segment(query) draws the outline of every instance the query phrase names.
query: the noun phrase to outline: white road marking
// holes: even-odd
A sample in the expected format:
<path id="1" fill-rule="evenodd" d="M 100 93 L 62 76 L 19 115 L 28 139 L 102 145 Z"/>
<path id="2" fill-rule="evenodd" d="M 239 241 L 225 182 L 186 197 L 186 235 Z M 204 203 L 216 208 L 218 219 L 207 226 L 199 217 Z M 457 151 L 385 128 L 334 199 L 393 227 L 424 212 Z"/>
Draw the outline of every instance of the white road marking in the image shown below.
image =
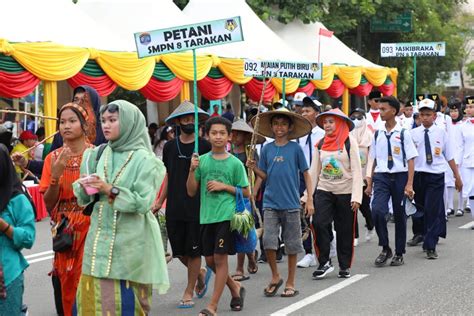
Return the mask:
<path id="1" fill-rule="evenodd" d="M 472 221 L 464 225 L 459 227 L 459 229 L 467 229 L 472 227 L 473 225 L 474 227 L 474 221 Z"/>
<path id="2" fill-rule="evenodd" d="M 25 256 L 25 259 L 28 259 L 37 257 L 45 255 L 49 255 L 53 254 L 53 251 L 51 250 L 47 251 L 42 252 L 29 255 Z"/>
<path id="3" fill-rule="evenodd" d="M 30 264 L 43 261 L 52 259 L 53 257 L 54 259 L 54 255 L 49 256 L 44 257 L 36 259 L 34 259 L 27 262 Z"/>
<path id="4" fill-rule="evenodd" d="M 314 294 L 308 297 L 293 304 L 271 314 L 270 316 L 285 316 L 298 310 L 308 305 L 318 301 L 360 280 L 368 276 L 368 274 L 356 274 L 350 278 L 336 284 L 328 288 Z"/>

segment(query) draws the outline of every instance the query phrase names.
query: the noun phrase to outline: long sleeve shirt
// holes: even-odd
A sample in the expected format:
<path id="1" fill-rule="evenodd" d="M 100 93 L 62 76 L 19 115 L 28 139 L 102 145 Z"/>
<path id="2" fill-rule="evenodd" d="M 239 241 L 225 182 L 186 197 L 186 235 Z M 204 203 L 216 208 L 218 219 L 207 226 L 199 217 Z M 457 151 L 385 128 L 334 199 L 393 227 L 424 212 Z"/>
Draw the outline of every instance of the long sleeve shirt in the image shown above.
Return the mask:
<path id="1" fill-rule="evenodd" d="M 24 194 L 19 194 L 11 199 L 4 210 L 0 214 L 1 218 L 13 227 L 13 238 L 11 239 L 4 234 L 0 232 L 0 257 L 4 271 L 5 285 L 7 286 L 13 281 L 27 268 L 29 264 L 23 256 L 21 251 L 24 247 L 30 249 L 33 245 L 35 238 L 35 215 L 31 204 Z"/>

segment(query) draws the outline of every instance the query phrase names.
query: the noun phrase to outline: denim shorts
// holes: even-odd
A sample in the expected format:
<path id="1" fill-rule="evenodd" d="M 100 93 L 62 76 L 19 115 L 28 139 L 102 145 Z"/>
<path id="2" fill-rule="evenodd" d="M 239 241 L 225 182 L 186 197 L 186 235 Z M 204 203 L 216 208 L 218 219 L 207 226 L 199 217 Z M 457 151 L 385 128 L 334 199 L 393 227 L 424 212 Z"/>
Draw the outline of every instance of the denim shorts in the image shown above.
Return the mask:
<path id="1" fill-rule="evenodd" d="M 269 250 L 278 250 L 278 238 L 280 235 L 280 227 L 282 231 L 282 238 L 285 245 L 285 250 L 286 254 L 291 255 L 297 254 L 304 251 L 301 236 L 302 236 L 301 227 L 300 214 L 301 210 L 275 210 L 266 208 L 264 210 L 264 214 L 263 227 L 264 225 L 263 241 L 264 249 Z"/>

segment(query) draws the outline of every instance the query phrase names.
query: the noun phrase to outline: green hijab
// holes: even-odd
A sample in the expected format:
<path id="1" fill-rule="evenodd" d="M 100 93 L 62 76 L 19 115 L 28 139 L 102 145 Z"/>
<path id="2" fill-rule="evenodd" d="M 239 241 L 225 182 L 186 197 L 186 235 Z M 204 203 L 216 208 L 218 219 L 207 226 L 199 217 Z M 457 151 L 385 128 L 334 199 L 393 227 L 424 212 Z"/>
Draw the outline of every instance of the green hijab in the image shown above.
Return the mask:
<path id="1" fill-rule="evenodd" d="M 125 152 L 134 150 L 143 149 L 152 153 L 153 153 L 146 125 L 146 121 L 144 116 L 136 105 L 124 100 L 116 100 L 109 103 L 108 105 L 114 104 L 118 106 L 119 110 L 118 112 L 119 116 L 119 138 L 108 143 L 111 149 L 116 152 Z"/>

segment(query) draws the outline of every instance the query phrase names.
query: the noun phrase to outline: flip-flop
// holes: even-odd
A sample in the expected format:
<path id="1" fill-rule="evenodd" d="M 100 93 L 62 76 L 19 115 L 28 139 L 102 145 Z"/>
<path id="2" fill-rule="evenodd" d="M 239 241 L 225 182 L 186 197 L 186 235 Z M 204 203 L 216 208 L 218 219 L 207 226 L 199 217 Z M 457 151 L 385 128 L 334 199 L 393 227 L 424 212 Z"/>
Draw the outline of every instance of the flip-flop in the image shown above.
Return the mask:
<path id="1" fill-rule="evenodd" d="M 244 305 L 244 301 L 246 292 L 245 288 L 241 286 L 239 293 L 239 297 L 234 297 L 231 299 L 230 306 L 232 311 L 240 311 L 243 309 Z"/>
<path id="2" fill-rule="evenodd" d="M 271 297 L 275 296 L 278 290 L 282 285 L 283 283 L 283 279 L 281 279 L 277 282 L 279 283 L 270 283 L 264 290 L 264 295 L 267 297 Z M 273 291 L 268 290 L 268 288 L 273 288 Z"/>
<path id="3" fill-rule="evenodd" d="M 299 291 L 294 289 L 295 288 L 287 288 L 289 287 L 285 288 L 282 294 L 281 293 L 281 297 L 286 297 L 288 298 L 297 296 L 299 293 Z M 287 293 L 290 292 L 290 294 Z"/>
<path id="4" fill-rule="evenodd" d="M 210 279 L 212 275 L 212 270 L 208 267 L 206 265 L 206 273 L 204 282 L 204 286 L 201 290 L 200 292 L 194 291 L 196 292 L 196 296 L 200 299 L 204 297 L 207 292 L 208 288 L 208 284 Z"/>
<path id="5" fill-rule="evenodd" d="M 234 281 L 240 282 L 245 281 L 251 279 L 249 278 L 251 277 L 240 274 L 235 274 L 231 276 Z"/>
<path id="6" fill-rule="evenodd" d="M 207 308 L 202 310 L 201 309 L 200 314 L 202 314 L 208 316 L 212 316 L 216 315 L 216 314 L 212 312 L 208 309 Z"/>
<path id="7" fill-rule="evenodd" d="M 178 309 L 186 309 L 193 308 L 195 304 L 193 300 L 191 299 L 187 299 L 189 300 L 180 300 L 177 306 Z"/>

